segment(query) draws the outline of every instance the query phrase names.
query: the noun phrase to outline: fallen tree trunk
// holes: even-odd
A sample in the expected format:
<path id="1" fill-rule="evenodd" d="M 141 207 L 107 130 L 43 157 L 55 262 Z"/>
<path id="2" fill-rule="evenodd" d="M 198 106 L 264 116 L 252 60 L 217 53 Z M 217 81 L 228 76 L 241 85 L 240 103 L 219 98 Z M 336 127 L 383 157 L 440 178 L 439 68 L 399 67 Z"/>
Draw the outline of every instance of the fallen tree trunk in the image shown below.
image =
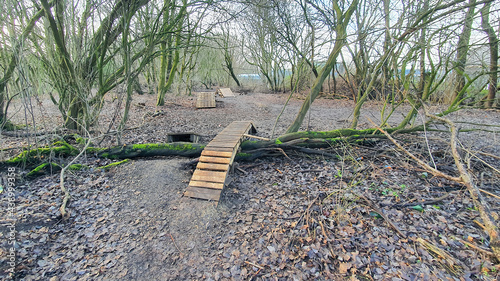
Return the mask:
<path id="1" fill-rule="evenodd" d="M 371 143 L 374 139 L 387 138 L 375 129 L 358 130 L 348 129 L 337 129 L 339 130 L 325 131 L 299 132 L 286 134 L 273 140 L 265 141 L 243 141 L 240 147 L 241 151 L 235 156 L 237 161 L 246 160 L 250 161 L 280 150 L 287 151 L 293 150 L 302 151 L 306 148 L 310 149 L 315 148 L 329 148 L 339 143 Z M 169 156 L 198 157 L 206 145 L 202 144 L 180 142 L 174 143 L 156 144 L 138 144 L 118 146 L 107 148 L 87 147 L 86 153 L 99 157 L 111 159 L 128 159 L 142 157 Z M 12 158 L 0 163 L 0 165 L 14 165 L 23 164 L 29 167 L 34 167 L 47 162 L 54 157 L 64 157 L 75 156 L 79 154 L 82 148 L 71 145 L 64 141 L 59 141 L 50 146 L 27 150 Z M 410 133 L 423 130 L 424 126 L 417 126 L 412 128 L 402 130 L 386 129 L 394 134 Z M 317 150 L 315 154 L 321 154 L 328 157 L 332 157 L 330 153 Z M 308 153 L 312 153 L 309 149 Z"/>
<path id="2" fill-rule="evenodd" d="M 87 154 L 92 154 L 96 156 L 111 159 L 124 159 L 142 157 L 165 156 L 173 156 L 196 157 L 200 155 L 205 145 L 179 142 L 178 143 L 158 144 L 142 144 L 118 146 L 109 148 L 103 148 L 89 147 L 85 150 Z M 79 154 L 80 150 L 76 147 L 64 142 L 58 142 L 51 146 L 33 149 L 25 151 L 14 157 L 3 162 L 3 164 L 13 165 L 20 164 L 25 164 L 28 166 L 38 165 L 50 157 L 64 157 L 75 156 Z"/>
<path id="3" fill-rule="evenodd" d="M 112 159 L 127 159 L 141 157 L 168 156 L 199 157 L 205 146 L 206 145 L 201 144 L 181 142 L 175 142 L 177 143 L 155 144 L 139 144 L 119 146 L 101 150 L 97 152 L 97 156 Z"/>

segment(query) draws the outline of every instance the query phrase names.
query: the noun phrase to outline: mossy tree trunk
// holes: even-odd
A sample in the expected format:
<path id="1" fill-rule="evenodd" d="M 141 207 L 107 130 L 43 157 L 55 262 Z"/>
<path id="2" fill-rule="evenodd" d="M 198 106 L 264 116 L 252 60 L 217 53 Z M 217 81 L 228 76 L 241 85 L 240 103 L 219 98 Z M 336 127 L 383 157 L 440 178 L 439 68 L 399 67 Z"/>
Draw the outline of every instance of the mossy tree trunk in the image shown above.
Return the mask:
<path id="1" fill-rule="evenodd" d="M 481 10 L 481 26 L 483 30 L 488 36 L 488 43 L 490 55 L 489 72 L 489 78 L 488 93 L 485 105 L 485 107 L 492 107 L 494 103 L 496 95 L 498 82 L 498 63 L 499 41 L 495 31 L 492 27 L 489 20 L 490 10 L 492 0 L 489 2 L 485 3 Z"/>
<path id="2" fill-rule="evenodd" d="M 164 41 L 161 45 L 162 50 L 159 83 L 157 95 L 157 105 L 161 106 L 165 104 L 165 96 L 172 86 L 177 70 L 180 58 L 180 51 L 182 35 L 182 29 L 184 22 L 184 18 L 186 15 L 187 2 L 183 0 L 183 4 L 176 13 L 176 0 L 165 0 L 164 5 L 165 12 L 163 26 L 160 34 L 164 34 Z M 175 33 L 175 42 L 172 42 L 173 38 L 172 33 Z"/>
<path id="3" fill-rule="evenodd" d="M 457 45 L 457 56 L 454 73 L 455 73 L 455 86 L 453 94 L 452 101 L 456 99 L 461 99 L 461 96 L 464 94 L 462 90 L 465 86 L 465 66 L 467 61 L 467 57 L 469 50 L 469 44 L 472 28 L 472 24 L 474 20 L 474 15 L 476 4 L 475 6 L 476 0 L 469 0 L 470 5 L 466 14 L 462 32 L 460 35 Z"/>

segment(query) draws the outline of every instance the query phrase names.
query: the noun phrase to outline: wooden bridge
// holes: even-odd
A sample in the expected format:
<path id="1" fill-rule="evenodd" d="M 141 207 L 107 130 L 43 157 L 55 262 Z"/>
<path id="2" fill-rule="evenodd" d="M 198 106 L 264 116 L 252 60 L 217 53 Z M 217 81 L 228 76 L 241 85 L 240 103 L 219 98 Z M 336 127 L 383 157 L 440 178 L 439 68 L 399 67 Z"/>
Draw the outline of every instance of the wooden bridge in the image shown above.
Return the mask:
<path id="1" fill-rule="evenodd" d="M 216 201 L 219 201 L 221 193 L 226 183 L 227 175 L 233 162 L 241 142 L 242 137 L 250 133 L 256 133 L 255 126 L 249 121 L 234 121 L 213 139 L 205 148 L 201 154 L 199 161 L 184 196 L 194 198 Z"/>

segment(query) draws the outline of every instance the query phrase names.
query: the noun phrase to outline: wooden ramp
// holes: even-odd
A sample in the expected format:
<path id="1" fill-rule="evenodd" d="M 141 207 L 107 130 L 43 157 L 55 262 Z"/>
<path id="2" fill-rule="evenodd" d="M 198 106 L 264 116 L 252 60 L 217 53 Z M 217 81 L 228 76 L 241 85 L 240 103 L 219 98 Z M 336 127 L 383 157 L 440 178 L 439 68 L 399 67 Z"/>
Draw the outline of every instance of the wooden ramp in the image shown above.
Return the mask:
<path id="1" fill-rule="evenodd" d="M 201 108 L 216 108 L 215 93 L 211 92 L 200 92 L 202 93 L 197 93 L 197 97 L 196 108 L 200 109 Z"/>
<path id="2" fill-rule="evenodd" d="M 230 97 L 235 97 L 235 95 L 231 90 L 230 88 L 221 88 L 217 90 L 217 92 L 220 96 L 225 98 Z"/>
<path id="3" fill-rule="evenodd" d="M 254 133 L 255 129 L 251 121 L 234 121 L 213 139 L 205 148 L 201 154 L 199 161 L 184 196 L 194 198 L 216 201 L 219 201 L 221 193 L 226 183 L 227 175 L 240 145 L 243 135 L 249 133 Z"/>

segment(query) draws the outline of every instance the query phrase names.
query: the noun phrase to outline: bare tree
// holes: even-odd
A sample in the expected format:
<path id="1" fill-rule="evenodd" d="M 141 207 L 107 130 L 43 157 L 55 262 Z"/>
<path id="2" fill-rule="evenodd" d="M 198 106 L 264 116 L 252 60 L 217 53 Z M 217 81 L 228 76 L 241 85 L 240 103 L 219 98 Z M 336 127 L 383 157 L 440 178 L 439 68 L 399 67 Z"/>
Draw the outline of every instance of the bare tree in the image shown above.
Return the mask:
<path id="1" fill-rule="evenodd" d="M 322 87 L 323 83 L 328 76 L 335 65 L 337 57 L 346 43 L 347 31 L 347 27 L 354 12 L 358 4 L 358 0 L 354 0 L 347 8 L 342 9 L 338 1 L 332 1 L 335 24 L 335 42 L 332 50 L 325 65 L 321 70 L 313 85 L 311 90 L 304 102 L 294 121 L 287 130 L 287 133 L 296 132 L 300 127 L 312 102 L 314 101 L 319 94 Z M 317 10 L 323 10 L 318 5 L 312 4 Z"/>
<path id="2" fill-rule="evenodd" d="M 498 82 L 498 63 L 499 41 L 497 35 L 495 31 L 492 27 L 489 20 L 490 10 L 492 1 L 487 1 L 481 9 L 481 27 L 488 37 L 489 55 L 490 59 L 489 64 L 489 80 L 488 93 L 485 105 L 487 107 L 492 107 L 494 103 L 496 95 Z"/>
<path id="3" fill-rule="evenodd" d="M 458 40 L 457 49 L 457 54 L 455 72 L 455 86 L 453 94 L 453 100 L 457 99 L 461 99 L 464 93 L 462 91 L 465 85 L 465 68 L 467 60 L 467 56 L 469 51 L 469 45 L 476 5 L 475 6 L 476 0 L 469 0 L 470 5 L 465 16 L 465 19 L 462 31 Z"/>

